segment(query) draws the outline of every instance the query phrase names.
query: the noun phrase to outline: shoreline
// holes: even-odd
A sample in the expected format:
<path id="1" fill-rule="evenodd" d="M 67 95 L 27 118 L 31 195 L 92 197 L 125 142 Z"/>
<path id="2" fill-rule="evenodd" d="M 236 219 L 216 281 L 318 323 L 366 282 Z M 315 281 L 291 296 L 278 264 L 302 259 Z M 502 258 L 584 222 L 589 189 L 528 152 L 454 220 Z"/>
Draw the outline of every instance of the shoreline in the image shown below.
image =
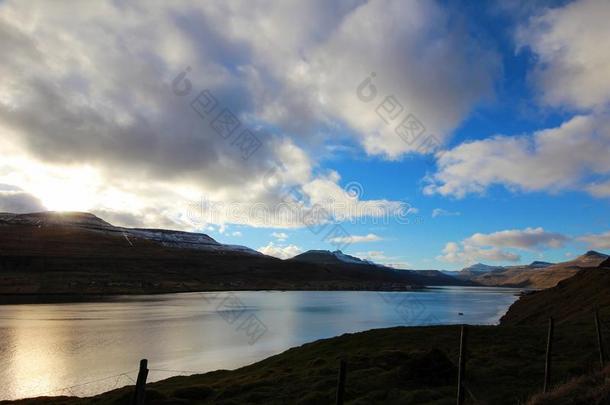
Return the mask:
<path id="1" fill-rule="evenodd" d="M 112 293 L 78 294 L 71 293 L 17 294 L 0 294 L 0 305 L 39 304 L 66 303 L 101 302 L 110 302 L 122 297 L 127 297 L 131 298 L 151 296 L 160 296 L 174 294 L 214 293 L 229 292 L 286 292 L 297 291 L 320 292 L 328 291 L 333 292 L 351 291 L 356 292 L 395 292 L 426 291 L 438 286 L 429 287 L 425 286 L 413 286 L 412 288 L 404 289 L 379 289 L 375 288 L 367 289 L 352 289 L 348 288 L 342 289 L 242 289 L 203 290 L 181 291 L 153 292 L 137 293 Z"/>
<path id="2" fill-rule="evenodd" d="M 109 302 L 117 301 L 121 298 L 127 298 L 131 299 L 139 297 L 172 295 L 173 294 L 218 293 L 243 292 L 360 292 L 424 292 L 446 287 L 473 288 L 473 289 L 486 288 L 511 289 L 520 289 L 515 287 L 497 286 L 466 286 L 444 285 L 434 285 L 430 286 L 413 286 L 401 289 L 395 288 L 371 288 L 367 289 L 359 288 L 336 288 L 328 289 L 312 288 L 264 289 L 239 289 L 233 288 L 229 289 L 207 290 L 174 291 L 160 292 L 128 293 L 92 293 L 88 294 L 66 293 L 48 293 L 38 294 L 34 293 L 14 294 L 4 294 L 0 293 L 0 306 L 5 305 L 54 304 Z M 523 291 L 514 295 L 521 296 Z"/>

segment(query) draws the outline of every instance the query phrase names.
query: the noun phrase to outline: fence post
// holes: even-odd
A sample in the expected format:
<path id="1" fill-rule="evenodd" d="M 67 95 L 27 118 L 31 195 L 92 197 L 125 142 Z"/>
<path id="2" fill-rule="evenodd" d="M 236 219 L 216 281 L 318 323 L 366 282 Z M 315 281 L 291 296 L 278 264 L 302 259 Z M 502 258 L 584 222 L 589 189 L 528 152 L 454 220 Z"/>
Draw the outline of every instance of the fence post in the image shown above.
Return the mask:
<path id="1" fill-rule="evenodd" d="M 549 320 L 548 332 L 547 347 L 545 363 L 545 377 L 544 381 L 543 392 L 546 393 L 550 387 L 551 371 L 552 342 L 554 329 L 554 321 L 552 317 L 550 317 Z"/>
<path id="2" fill-rule="evenodd" d="M 467 326 L 462 324 L 461 328 L 460 343 L 459 355 L 458 372 L 458 379 L 457 402 L 458 405 L 462 405 L 464 402 L 465 392 L 465 388 L 463 384 L 465 373 L 466 354 L 467 334 Z"/>
<path id="3" fill-rule="evenodd" d="M 337 387 L 336 404 L 339 405 L 344 405 L 344 396 L 347 367 L 346 360 L 341 358 L 340 363 L 338 381 Z"/>
<path id="4" fill-rule="evenodd" d="M 600 363 L 602 369 L 604 368 L 605 358 L 604 344 L 603 340 L 602 331 L 600 326 L 599 313 L 598 308 L 596 307 L 594 312 L 594 316 L 596 328 L 598 344 L 599 349 Z"/>
<path id="5" fill-rule="evenodd" d="M 147 367 L 147 359 L 142 359 L 140 362 L 140 366 L 138 375 L 136 383 L 134 395 L 132 397 L 131 405 L 145 405 L 145 388 L 147 376 L 149 371 Z"/>

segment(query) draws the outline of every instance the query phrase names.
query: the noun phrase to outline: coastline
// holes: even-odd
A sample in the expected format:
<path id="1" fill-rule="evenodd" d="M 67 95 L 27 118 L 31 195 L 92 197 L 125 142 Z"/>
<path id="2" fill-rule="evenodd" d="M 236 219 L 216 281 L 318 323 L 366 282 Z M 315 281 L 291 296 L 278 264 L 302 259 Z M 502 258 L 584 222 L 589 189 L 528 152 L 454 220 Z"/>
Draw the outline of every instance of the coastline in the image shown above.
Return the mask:
<path id="1" fill-rule="evenodd" d="M 233 288 L 229 289 L 172 291 L 156 292 L 130 293 L 100 293 L 88 294 L 66 293 L 52 293 L 36 294 L 32 293 L 16 294 L 0 294 L 0 305 L 39 304 L 66 303 L 95 302 L 113 302 L 125 297 L 133 298 L 151 296 L 159 296 L 175 294 L 180 294 L 234 292 L 286 292 L 293 291 L 312 292 L 335 291 L 372 292 L 396 292 L 425 291 L 444 286 L 409 286 L 405 288 L 330 288 L 326 289 L 296 288 L 270 289 L 239 289 Z"/>

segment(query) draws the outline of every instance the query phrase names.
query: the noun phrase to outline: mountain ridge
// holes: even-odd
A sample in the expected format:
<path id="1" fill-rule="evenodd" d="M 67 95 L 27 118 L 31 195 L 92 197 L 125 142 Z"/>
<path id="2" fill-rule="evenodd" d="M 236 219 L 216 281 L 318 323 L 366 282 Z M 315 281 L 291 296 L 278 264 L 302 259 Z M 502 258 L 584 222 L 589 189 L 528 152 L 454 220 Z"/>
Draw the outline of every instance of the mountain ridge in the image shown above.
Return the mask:
<path id="1" fill-rule="evenodd" d="M 466 273 L 462 276 L 481 285 L 540 289 L 554 287 L 557 283 L 574 275 L 583 268 L 596 267 L 610 256 L 596 251 L 589 251 L 584 254 L 576 258 L 566 262 L 554 263 L 535 261 L 527 265 L 522 265 L 501 267 L 495 270 L 474 275 Z"/>
<path id="2" fill-rule="evenodd" d="M 71 295 L 88 296 L 114 294 L 140 294 L 199 291 L 262 290 L 375 290 L 390 291 L 420 288 L 424 283 L 431 282 L 436 285 L 453 282 L 452 278 L 426 277 L 410 272 L 403 272 L 363 261 L 340 252 L 341 262 L 333 264 L 309 263 L 297 260 L 281 260 L 239 245 L 225 245 L 204 234 L 168 230 L 116 227 L 90 213 L 67 213 L 47 212 L 27 214 L 0 213 L 0 302 L 9 302 L 16 297 L 23 302 L 36 301 L 36 296 L 59 295 Z"/>

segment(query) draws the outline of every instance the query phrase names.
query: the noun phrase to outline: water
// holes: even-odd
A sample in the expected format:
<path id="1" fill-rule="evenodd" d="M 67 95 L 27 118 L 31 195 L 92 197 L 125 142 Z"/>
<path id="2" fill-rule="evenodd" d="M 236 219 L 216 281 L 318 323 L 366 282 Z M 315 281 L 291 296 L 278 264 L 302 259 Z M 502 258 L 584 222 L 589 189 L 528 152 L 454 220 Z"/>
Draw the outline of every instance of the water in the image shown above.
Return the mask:
<path id="1" fill-rule="evenodd" d="M 69 395 L 88 396 L 133 383 L 136 377 L 139 359 L 149 358 L 149 382 L 174 376 L 241 367 L 310 341 L 369 329 L 405 325 L 470 323 L 475 324 L 494 324 L 515 300 L 518 290 L 476 287 L 445 287 L 426 291 L 395 293 L 357 292 L 239 292 L 174 294 L 150 296 L 120 296 L 108 302 L 0 306 L 0 399 L 13 399 L 43 395 Z"/>

